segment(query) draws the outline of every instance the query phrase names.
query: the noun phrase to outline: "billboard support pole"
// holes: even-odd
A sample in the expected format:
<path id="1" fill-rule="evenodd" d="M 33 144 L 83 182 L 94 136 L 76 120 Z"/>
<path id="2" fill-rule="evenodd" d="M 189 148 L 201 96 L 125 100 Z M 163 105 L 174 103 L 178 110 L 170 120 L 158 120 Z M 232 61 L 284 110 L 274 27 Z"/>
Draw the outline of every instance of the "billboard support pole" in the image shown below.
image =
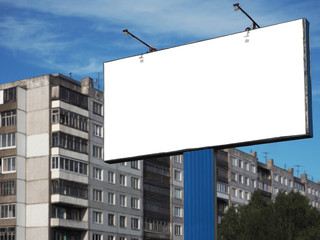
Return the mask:
<path id="1" fill-rule="evenodd" d="M 184 240 L 204 239 L 217 239 L 217 213 L 216 208 L 217 204 L 216 195 L 216 169 L 217 151 L 214 149 L 201 150 L 183 153 L 184 175 Z"/>

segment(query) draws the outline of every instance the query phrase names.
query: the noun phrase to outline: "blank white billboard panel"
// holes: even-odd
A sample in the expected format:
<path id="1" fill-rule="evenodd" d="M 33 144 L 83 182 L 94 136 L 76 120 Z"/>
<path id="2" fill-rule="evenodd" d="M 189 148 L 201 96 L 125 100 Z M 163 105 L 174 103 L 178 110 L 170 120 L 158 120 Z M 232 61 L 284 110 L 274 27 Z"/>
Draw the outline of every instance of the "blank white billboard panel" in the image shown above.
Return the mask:
<path id="1" fill-rule="evenodd" d="M 308 23 L 306 18 L 294 21 L 198 42 L 104 63 L 105 121 L 105 148 L 104 155 L 106 161 L 114 161 L 140 157 L 199 149 L 208 147 L 241 146 L 251 143 L 259 143 L 310 137 L 312 136 L 311 101 L 311 85 L 309 61 L 309 38 Z"/>

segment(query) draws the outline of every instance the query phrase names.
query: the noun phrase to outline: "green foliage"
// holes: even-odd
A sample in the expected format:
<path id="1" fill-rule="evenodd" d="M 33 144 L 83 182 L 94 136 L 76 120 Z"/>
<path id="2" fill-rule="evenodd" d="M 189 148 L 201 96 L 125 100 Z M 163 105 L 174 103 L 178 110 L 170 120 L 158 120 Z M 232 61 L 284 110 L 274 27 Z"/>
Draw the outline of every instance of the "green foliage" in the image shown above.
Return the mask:
<path id="1" fill-rule="evenodd" d="M 255 191 L 252 195 L 251 199 L 248 205 L 237 207 L 230 207 L 223 218 L 218 230 L 218 240 L 304 240 L 320 240 L 320 212 L 310 206 L 308 199 L 299 193 L 295 192 L 286 193 L 281 191 L 278 194 L 274 202 L 268 201 L 263 198 L 259 191 Z"/>

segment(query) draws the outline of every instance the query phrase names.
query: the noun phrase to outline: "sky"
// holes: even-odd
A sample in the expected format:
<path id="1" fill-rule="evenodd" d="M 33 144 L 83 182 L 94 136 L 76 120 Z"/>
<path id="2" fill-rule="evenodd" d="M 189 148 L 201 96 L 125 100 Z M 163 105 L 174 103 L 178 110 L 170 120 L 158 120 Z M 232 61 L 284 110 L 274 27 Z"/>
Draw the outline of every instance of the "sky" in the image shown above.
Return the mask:
<path id="1" fill-rule="evenodd" d="M 163 49 L 196 41 L 237 33 L 252 25 L 251 21 L 239 11 L 234 12 L 233 4 L 237 1 L 227 0 L 93 0 L 88 1 L 80 0 L 0 0 L 0 84 L 52 73 L 60 73 L 67 76 L 71 73 L 73 78 L 80 81 L 83 77 L 89 77 L 100 80 L 100 89 L 103 84 L 103 62 L 148 52 L 148 48 L 129 36 L 124 36 L 122 30 L 127 29 L 147 43 L 157 49 Z M 277 166 L 284 168 L 295 168 L 295 175 L 307 173 L 309 179 L 318 182 L 320 178 L 320 56 L 320 0 L 244 0 L 239 2 L 241 7 L 262 27 L 307 17 L 310 23 L 311 65 L 314 138 L 244 147 L 240 148 L 244 152 L 257 151 L 260 162 L 265 162 L 266 158 L 272 158 Z"/>

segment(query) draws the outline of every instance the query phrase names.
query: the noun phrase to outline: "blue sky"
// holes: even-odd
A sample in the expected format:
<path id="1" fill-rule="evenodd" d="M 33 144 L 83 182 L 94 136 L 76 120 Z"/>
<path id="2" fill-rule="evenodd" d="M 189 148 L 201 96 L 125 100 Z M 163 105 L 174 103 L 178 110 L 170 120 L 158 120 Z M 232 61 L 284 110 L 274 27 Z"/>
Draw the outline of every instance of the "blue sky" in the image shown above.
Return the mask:
<path id="1" fill-rule="evenodd" d="M 132 38 L 124 36 L 122 30 L 127 29 L 157 49 L 161 49 L 196 41 L 242 31 L 252 23 L 239 11 L 234 13 L 232 5 L 237 1 L 227 0 L 121 0 L 92 0 L 88 1 L 78 0 L 0 0 L 0 56 L 1 68 L 0 83 L 8 82 L 58 72 L 68 76 L 72 71 L 72 77 L 78 80 L 84 77 L 97 78 L 99 73 L 102 82 L 103 62 L 146 52 L 149 50 Z M 278 166 L 297 169 L 296 165 L 301 165 L 300 174 L 305 172 L 315 181 L 320 181 L 320 139 L 319 135 L 320 105 L 320 0 L 242 0 L 239 5 L 250 14 L 261 27 L 306 17 L 310 21 L 311 39 L 311 63 L 313 95 L 314 138 L 287 142 L 259 145 L 242 148 L 245 152 L 257 151 L 260 161 L 264 162 L 265 156 L 264 152 L 268 153 L 268 158 L 273 158 Z"/>

